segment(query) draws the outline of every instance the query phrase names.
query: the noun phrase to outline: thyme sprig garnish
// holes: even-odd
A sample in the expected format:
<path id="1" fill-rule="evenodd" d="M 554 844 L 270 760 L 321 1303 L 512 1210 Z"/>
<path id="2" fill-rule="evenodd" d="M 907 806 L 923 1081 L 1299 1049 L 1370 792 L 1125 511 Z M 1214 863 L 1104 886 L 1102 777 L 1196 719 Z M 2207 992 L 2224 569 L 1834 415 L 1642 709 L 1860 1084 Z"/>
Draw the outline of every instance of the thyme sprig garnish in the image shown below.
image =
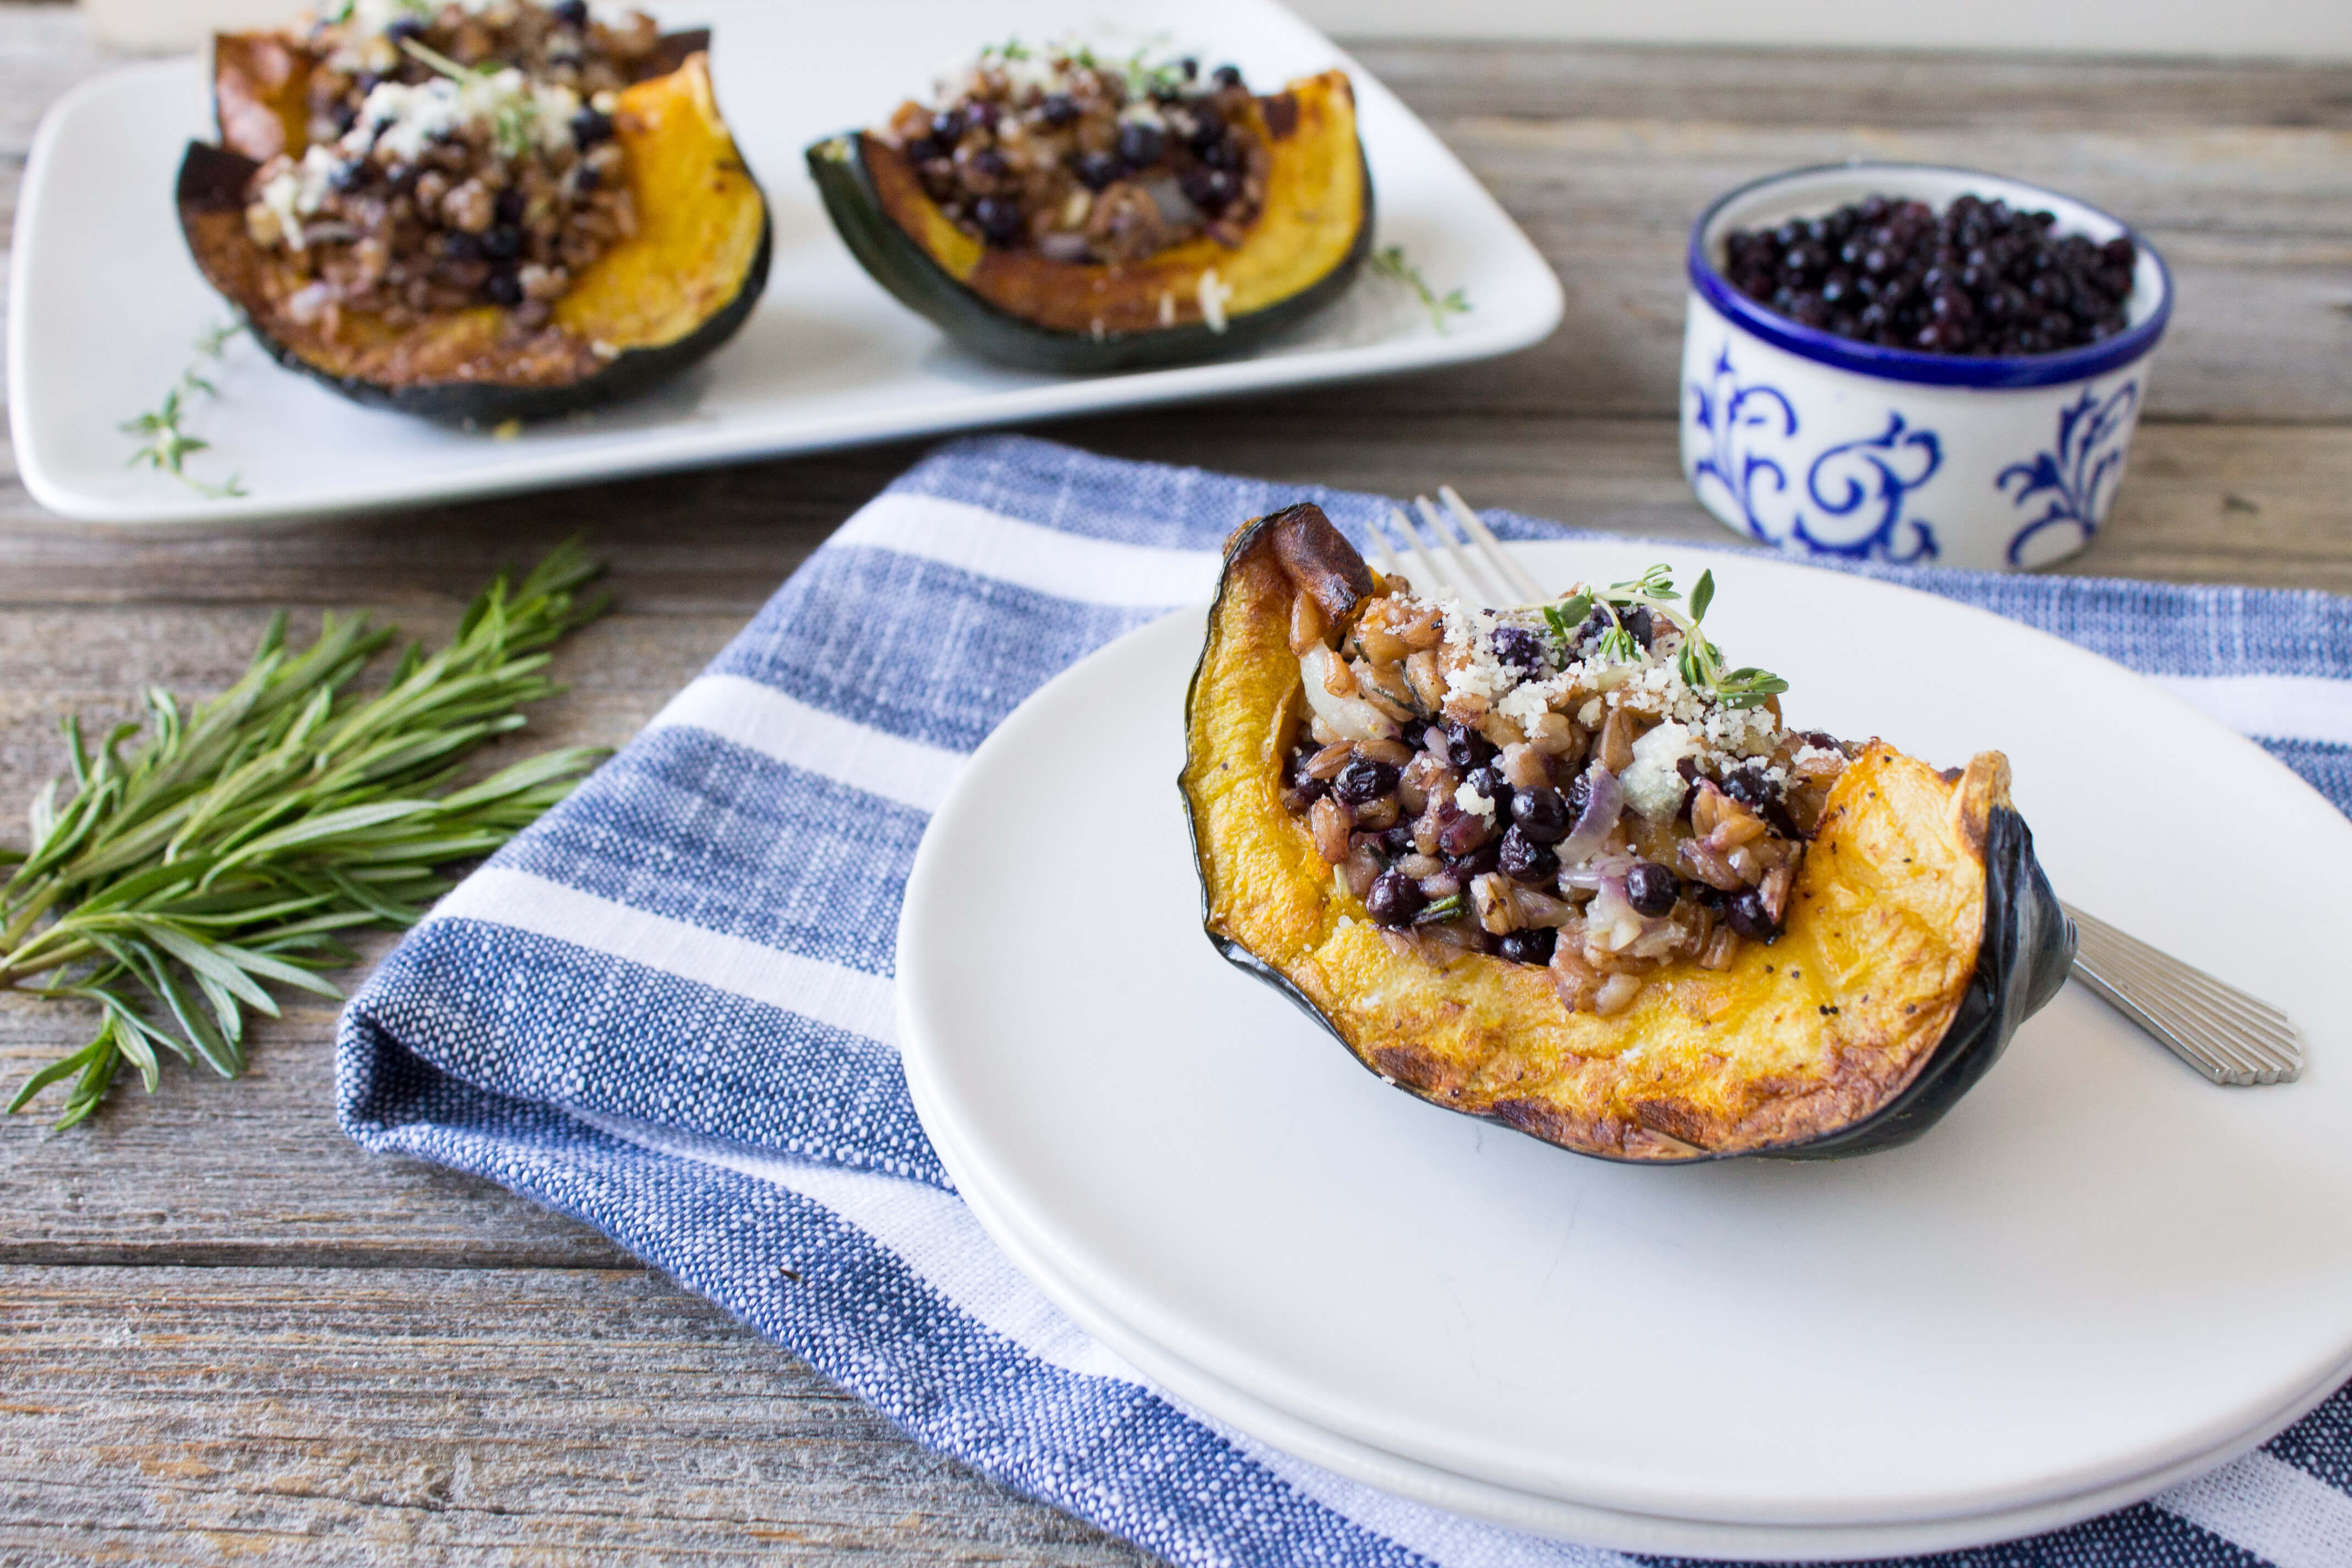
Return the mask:
<path id="1" fill-rule="evenodd" d="M 491 107 L 492 139 L 497 149 L 504 157 L 517 157 L 528 151 L 532 143 L 536 109 L 526 87 L 500 94 Z M 492 89 L 510 68 L 494 61 L 469 68 L 432 48 L 409 35 L 398 39 L 400 48 L 430 69 L 464 88 L 472 84 Z"/>
<path id="2" fill-rule="evenodd" d="M 13 1114 L 50 1084 L 74 1079 L 57 1125 L 70 1126 L 94 1112 L 126 1064 L 153 1090 L 164 1052 L 234 1079 L 245 1068 L 247 1015 L 278 1013 L 271 985 L 340 994 L 320 973 L 356 960 L 341 933 L 413 924 L 450 884 L 440 868 L 489 853 L 564 796 L 604 753 L 571 746 L 513 763 L 474 784 L 458 783 L 467 759 L 483 745 L 524 725 L 521 707 L 558 689 L 543 674 L 551 644 L 604 612 L 605 598 L 581 594 L 602 567 L 572 544 L 554 551 L 517 586 L 501 575 L 470 606 L 448 646 L 430 654 L 413 642 L 396 658 L 383 690 L 361 697 L 348 688 L 397 633 L 330 613 L 307 649 L 289 647 L 283 612 L 273 619 L 243 678 L 219 696 L 184 710 L 168 692 L 148 689 L 145 722 L 119 725 L 93 747 L 71 715 L 65 721 L 72 788 L 55 778 L 31 803 L 29 849 L 0 853 L 16 869 L 0 889 L 0 986 L 98 1007 L 97 1032 L 86 1047 L 35 1072 L 7 1107 Z"/>
<path id="3" fill-rule="evenodd" d="M 198 395 L 217 397 L 217 385 L 200 371 L 202 359 L 220 360 L 227 342 L 245 328 L 242 322 L 232 321 L 207 330 L 194 341 L 199 362 L 191 363 L 155 409 L 142 414 L 119 426 L 124 433 L 142 437 L 142 444 L 133 451 L 126 466 L 147 467 L 173 477 L 211 500 L 247 494 L 236 474 L 218 485 L 201 480 L 184 469 L 187 457 L 210 448 L 210 442 L 187 433 L 183 425 L 192 400 Z"/>
<path id="4" fill-rule="evenodd" d="M 445 78 L 461 85 L 488 79 L 496 74 L 498 68 L 494 66 L 468 67 L 432 48 L 412 36 L 403 36 L 397 41 L 399 47 L 420 63 Z"/>
<path id="5" fill-rule="evenodd" d="M 1427 311 L 1437 332 L 1446 332 L 1450 317 L 1469 312 L 1473 308 L 1463 288 L 1458 287 L 1440 297 L 1417 267 L 1407 258 L 1402 247 L 1392 245 L 1376 251 L 1370 259 L 1370 269 L 1377 277 L 1406 286 Z"/>
<path id="6" fill-rule="evenodd" d="M 1045 50 L 1081 69 L 1114 72 L 1121 76 L 1128 102 L 1139 103 L 1164 96 L 1180 95 L 1192 78 L 1183 58 L 1153 58 L 1155 54 L 1162 54 L 1170 45 L 1166 35 L 1157 35 L 1124 58 L 1107 59 L 1087 44 L 1073 39 Z M 983 64 L 992 59 L 1012 62 L 1034 58 L 1036 55 L 1015 36 L 1000 45 L 986 46 L 979 55 Z"/>
<path id="7" fill-rule="evenodd" d="M 1648 567 L 1639 577 L 1601 588 L 1588 588 L 1541 612 L 1559 647 L 1563 664 L 1572 658 L 1579 634 L 1598 608 L 1606 623 L 1594 651 L 1607 662 L 1631 662 L 1641 657 L 1642 647 L 1625 619 L 1637 606 L 1673 625 L 1682 636 L 1676 668 L 1685 686 L 1729 709 L 1753 708 L 1790 689 L 1785 679 L 1756 667 L 1726 668 L 1719 649 L 1698 628 L 1716 594 L 1711 571 L 1703 572 L 1689 597 L 1687 614 L 1675 607 L 1682 597 L 1674 586 L 1670 568 L 1661 563 Z"/>

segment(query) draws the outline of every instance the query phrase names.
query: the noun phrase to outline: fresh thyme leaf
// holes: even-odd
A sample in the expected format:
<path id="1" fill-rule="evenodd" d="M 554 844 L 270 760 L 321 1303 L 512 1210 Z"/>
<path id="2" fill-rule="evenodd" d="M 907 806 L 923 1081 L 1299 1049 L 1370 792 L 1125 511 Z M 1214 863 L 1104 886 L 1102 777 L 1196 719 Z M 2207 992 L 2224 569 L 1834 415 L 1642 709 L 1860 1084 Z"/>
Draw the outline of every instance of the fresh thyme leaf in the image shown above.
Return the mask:
<path id="1" fill-rule="evenodd" d="M 209 449 L 209 442 L 186 433 L 181 425 L 188 411 L 187 401 L 194 393 L 217 397 L 217 386 L 190 365 L 156 409 L 142 414 L 119 426 L 125 433 L 145 438 L 127 460 L 127 466 L 150 468 L 177 479 L 199 493 L 215 499 L 246 494 L 239 479 L 235 473 L 223 484 L 211 484 L 188 474 L 184 466 L 188 455 Z M 199 334 L 194 346 L 199 355 L 218 360 L 226 342 L 244 328 L 242 323 L 232 320 Z"/>
<path id="2" fill-rule="evenodd" d="M 217 359 L 222 357 L 226 344 L 245 331 L 247 325 L 242 320 L 232 319 L 216 324 L 199 334 L 194 343 L 197 353 L 204 357 Z"/>
<path id="3" fill-rule="evenodd" d="M 1631 600 L 1674 601 L 1680 596 L 1672 587 L 1671 569 L 1662 563 L 1647 567 L 1642 576 L 1636 579 L 1612 584 L 1616 593 L 1612 597 Z"/>
<path id="4" fill-rule="evenodd" d="M 1681 597 L 1673 585 L 1671 568 L 1663 563 L 1649 566 L 1639 578 L 1612 584 L 1607 589 L 1587 590 L 1542 613 L 1565 649 L 1572 650 L 1572 633 L 1598 605 L 1612 623 L 1598 643 L 1597 657 L 1612 662 L 1630 662 L 1640 658 L 1640 647 L 1624 623 L 1623 615 L 1639 606 L 1672 625 L 1682 636 L 1675 668 L 1685 685 L 1729 708 L 1753 708 L 1790 689 L 1777 675 L 1750 667 L 1726 673 L 1719 650 L 1699 631 L 1699 624 L 1712 603 L 1716 589 L 1711 571 L 1704 571 L 1690 594 L 1687 615 L 1672 607 Z"/>
<path id="5" fill-rule="evenodd" d="M 1414 295 L 1430 316 L 1435 330 L 1444 334 L 1451 316 L 1468 313 L 1473 309 L 1464 289 L 1458 287 L 1442 297 L 1436 294 L 1418 268 L 1408 260 L 1401 246 L 1389 246 L 1375 252 L 1369 261 L 1374 275 L 1405 285 Z"/>
<path id="6" fill-rule="evenodd" d="M 1415 916 L 1412 923 L 1416 925 L 1437 923 L 1462 913 L 1464 909 L 1463 895 L 1455 893 L 1430 903 Z"/>
<path id="7" fill-rule="evenodd" d="M 1149 58 L 1155 50 L 1164 48 L 1166 42 L 1164 37 L 1138 49 L 1122 63 L 1127 98 L 1130 103 L 1145 101 L 1164 95 L 1181 95 L 1186 79 L 1181 61 L 1171 60 L 1150 61 Z"/>
<path id="8" fill-rule="evenodd" d="M 1573 651 L 1574 633 L 1589 611 L 1589 600 L 1580 598 L 1568 601 L 1564 605 L 1545 605 L 1541 612 L 1559 650 L 1559 663 L 1569 662 Z"/>
<path id="9" fill-rule="evenodd" d="M 247 1015 L 279 1011 L 272 987 L 340 994 L 320 973 L 354 960 L 340 933 L 413 924 L 450 884 L 442 868 L 490 853 L 570 792 L 604 753 L 572 746 L 514 763 L 471 784 L 458 778 L 474 752 L 524 724 L 521 707 L 556 691 L 543 673 L 552 644 L 604 611 L 605 598 L 583 592 L 602 568 L 575 545 L 563 545 L 516 585 L 501 576 L 472 605 L 449 646 L 432 653 L 413 643 L 395 659 L 383 690 L 361 696 L 349 688 L 396 634 L 330 613 L 308 648 L 289 647 L 284 614 L 272 619 L 244 677 L 219 696 L 184 710 L 169 693 L 150 689 L 144 724 L 120 726 L 93 750 L 70 715 L 65 722 L 71 794 L 53 780 L 28 811 L 33 840 L 0 891 L 0 986 L 99 1007 L 97 1034 L 83 1048 L 35 1072 L 8 1106 L 17 1111 L 44 1089 L 73 1078 L 58 1125 L 69 1126 L 94 1112 L 126 1064 L 154 1089 L 162 1051 L 232 1079 L 243 1070 Z"/>
<path id="10" fill-rule="evenodd" d="M 1769 698 L 1785 692 L 1790 689 L 1786 681 L 1768 672 L 1750 667 L 1733 671 L 1717 679 L 1715 689 L 1724 706 L 1735 708 L 1750 708 L 1760 705 Z"/>

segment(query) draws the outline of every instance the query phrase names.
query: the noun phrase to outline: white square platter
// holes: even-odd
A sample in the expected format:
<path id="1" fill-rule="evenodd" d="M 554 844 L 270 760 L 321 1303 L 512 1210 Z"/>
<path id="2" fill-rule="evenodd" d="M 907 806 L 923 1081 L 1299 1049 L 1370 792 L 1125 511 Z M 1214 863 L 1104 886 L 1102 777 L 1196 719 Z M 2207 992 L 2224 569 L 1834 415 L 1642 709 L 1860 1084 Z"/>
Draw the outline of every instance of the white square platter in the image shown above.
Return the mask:
<path id="1" fill-rule="evenodd" d="M 451 428 L 359 407 L 276 365 L 241 338 L 206 373 L 219 396 L 194 399 L 185 428 L 212 445 L 188 460 L 190 475 L 218 485 L 235 474 L 244 494 L 212 498 L 164 474 L 127 465 L 136 443 L 120 426 L 158 403 L 195 357 L 194 340 L 230 315 L 188 260 L 170 199 L 184 142 L 211 134 L 204 61 L 187 58 L 138 65 L 87 83 L 54 106 L 35 138 L 16 222 L 8 364 L 13 437 L 20 475 L 37 501 L 69 519 L 121 524 L 215 523 L 415 504 L 1107 409 L 1291 387 L 1495 357 L 1541 341 L 1560 319 L 1560 285 L 1534 247 L 1433 133 L 1335 45 L 1272 0 L 1153 0 L 1113 9 L 1073 0 L 874 0 L 846 7 L 786 6 L 747 0 L 664 0 L 651 8 L 671 27 L 710 24 L 719 100 L 773 210 L 775 260 L 764 298 L 740 335 L 713 357 L 644 399 L 504 435 Z M 1376 195 L 1377 244 L 1400 245 L 1440 291 L 1462 286 L 1474 307 L 1440 331 L 1402 286 L 1367 275 L 1334 307 L 1253 353 L 1214 363 L 1094 377 L 1061 377 L 1000 368 L 965 354 L 867 279 L 837 238 L 804 172 L 803 148 L 823 135 L 874 122 L 984 43 L 1076 33 L 1114 47 L 1149 44 L 1236 65 L 1260 88 L 1338 65 L 1351 73 Z"/>

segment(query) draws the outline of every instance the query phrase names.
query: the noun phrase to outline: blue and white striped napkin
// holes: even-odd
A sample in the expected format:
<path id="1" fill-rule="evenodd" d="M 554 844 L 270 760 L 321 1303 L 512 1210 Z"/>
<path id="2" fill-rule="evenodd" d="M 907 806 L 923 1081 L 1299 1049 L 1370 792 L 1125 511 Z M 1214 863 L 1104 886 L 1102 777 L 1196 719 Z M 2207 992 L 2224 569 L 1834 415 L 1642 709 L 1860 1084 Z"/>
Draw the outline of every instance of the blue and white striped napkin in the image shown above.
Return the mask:
<path id="1" fill-rule="evenodd" d="M 340 1116 L 361 1143 L 479 1173 L 593 1226 L 866 1399 L 920 1442 L 1183 1564 L 1617 1564 L 1618 1554 L 1541 1542 L 1393 1499 L 1277 1454 L 1184 1412 L 1059 1314 L 995 1249 L 950 1188 L 912 1111 L 893 1041 L 893 935 L 915 843 L 967 753 L 1032 689 L 1083 655 L 1171 607 L 1207 597 L 1223 537 L 1240 520 L 1311 498 L 1357 539 L 1385 499 L 1108 460 L 1028 438 L 992 437 L 950 444 L 889 487 L 809 560 L 715 662 L 580 791 L 464 883 L 386 961 L 345 1012 L 339 1044 Z M 1930 572 L 1891 574 L 2041 626 L 2136 668 L 2262 742 L 2338 804 L 2352 809 L 2352 602 L 2310 594 Z M 2344 1566 L 2352 1563 L 2352 1390 L 2256 1453 L 2139 1506 L 2051 1536 L 1941 1560 L 1973 1564 Z M 1557 525 L 1490 513 L 1504 537 L 1559 537 Z"/>

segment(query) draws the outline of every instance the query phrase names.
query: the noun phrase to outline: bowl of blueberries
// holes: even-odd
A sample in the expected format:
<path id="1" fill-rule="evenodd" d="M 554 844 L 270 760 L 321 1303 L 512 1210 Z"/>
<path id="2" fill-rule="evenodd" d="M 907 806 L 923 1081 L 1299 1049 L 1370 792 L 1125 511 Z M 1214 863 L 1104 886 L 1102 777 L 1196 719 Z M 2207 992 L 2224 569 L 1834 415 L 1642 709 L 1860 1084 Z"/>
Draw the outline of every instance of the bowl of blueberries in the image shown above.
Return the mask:
<path id="1" fill-rule="evenodd" d="M 1780 174 L 1729 192 L 1700 216 L 1690 236 L 1681 436 L 1682 465 L 1702 505 L 1747 539 L 1812 556 L 2005 570 L 2042 566 L 2081 550 L 2104 521 L 2121 478 L 2155 347 L 2172 312 L 2171 278 L 2158 255 L 2118 219 L 2056 192 L 1980 172 L 1927 165 L 1857 163 Z"/>

